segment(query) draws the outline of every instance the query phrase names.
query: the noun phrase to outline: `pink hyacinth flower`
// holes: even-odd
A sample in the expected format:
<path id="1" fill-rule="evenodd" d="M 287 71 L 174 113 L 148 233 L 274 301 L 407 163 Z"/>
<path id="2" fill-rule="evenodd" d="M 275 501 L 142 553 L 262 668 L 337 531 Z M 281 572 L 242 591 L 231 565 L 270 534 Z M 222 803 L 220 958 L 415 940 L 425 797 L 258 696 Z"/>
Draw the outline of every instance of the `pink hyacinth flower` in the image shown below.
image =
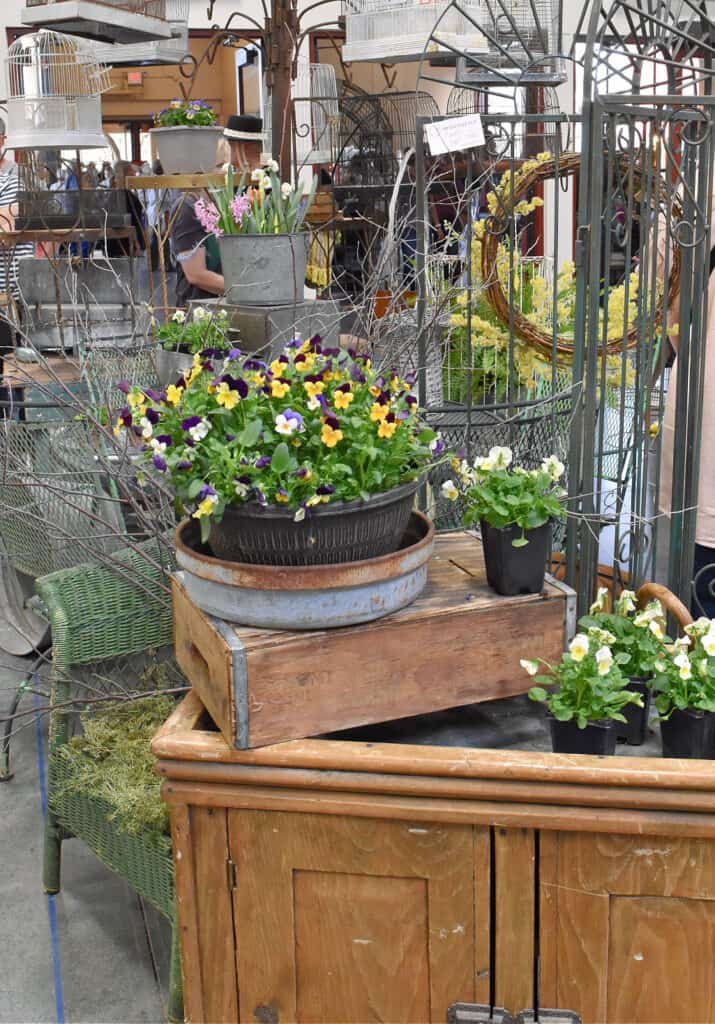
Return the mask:
<path id="1" fill-rule="evenodd" d="M 250 208 L 250 201 L 245 195 L 236 195 L 231 203 L 231 210 L 235 223 L 240 226 L 242 222 L 243 218 Z"/>
<path id="2" fill-rule="evenodd" d="M 195 209 L 196 215 L 200 223 L 204 230 L 218 238 L 222 237 L 224 233 L 219 226 L 220 215 L 216 206 L 211 202 L 207 202 L 202 199 L 198 199 L 195 204 Z"/>

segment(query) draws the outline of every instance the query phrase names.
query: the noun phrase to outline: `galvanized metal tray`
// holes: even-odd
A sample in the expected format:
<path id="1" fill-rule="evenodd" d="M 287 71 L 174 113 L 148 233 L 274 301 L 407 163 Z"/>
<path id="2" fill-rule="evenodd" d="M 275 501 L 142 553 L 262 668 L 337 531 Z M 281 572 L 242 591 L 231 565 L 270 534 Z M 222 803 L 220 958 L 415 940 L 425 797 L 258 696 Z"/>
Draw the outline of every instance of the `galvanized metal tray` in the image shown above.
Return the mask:
<path id="1" fill-rule="evenodd" d="M 405 607 L 417 598 L 427 582 L 427 565 L 434 548 L 434 526 L 421 512 L 413 512 L 401 547 L 395 553 L 358 562 L 304 567 L 289 567 L 247 564 L 216 559 L 200 542 L 198 522 L 184 520 L 176 530 L 176 549 L 181 581 L 192 601 L 202 610 L 221 619 L 247 626 L 271 629 L 309 630 L 348 626 L 375 620 Z"/>

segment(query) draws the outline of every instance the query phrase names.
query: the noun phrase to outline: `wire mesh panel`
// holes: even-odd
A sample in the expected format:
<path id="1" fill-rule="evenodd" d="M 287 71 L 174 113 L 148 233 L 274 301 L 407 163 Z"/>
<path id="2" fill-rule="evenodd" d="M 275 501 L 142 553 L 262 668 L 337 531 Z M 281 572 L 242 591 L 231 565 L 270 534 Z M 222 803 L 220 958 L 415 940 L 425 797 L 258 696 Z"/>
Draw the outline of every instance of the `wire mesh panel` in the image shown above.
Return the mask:
<path id="1" fill-rule="evenodd" d="M 6 57 L 8 133 L 6 144 L 9 149 L 36 149 L 101 147 L 105 145 L 101 112 L 101 95 L 110 85 L 108 70 L 96 60 L 89 48 L 78 41 L 51 31 L 44 30 L 20 37 L 9 49 Z"/>
<path id="2" fill-rule="evenodd" d="M 337 130 L 339 116 L 338 91 L 335 69 L 331 65 L 299 62 L 297 69 L 297 75 L 292 87 L 294 118 L 296 161 L 298 167 L 309 165 L 330 163 L 335 147 L 334 137 Z"/>

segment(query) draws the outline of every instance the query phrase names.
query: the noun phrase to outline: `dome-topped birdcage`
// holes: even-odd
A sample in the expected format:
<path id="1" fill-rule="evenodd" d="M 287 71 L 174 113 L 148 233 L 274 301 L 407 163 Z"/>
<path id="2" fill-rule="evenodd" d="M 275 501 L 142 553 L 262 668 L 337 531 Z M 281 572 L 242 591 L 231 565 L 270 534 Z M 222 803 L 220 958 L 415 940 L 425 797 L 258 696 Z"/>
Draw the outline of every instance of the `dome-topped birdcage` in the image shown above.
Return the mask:
<path id="1" fill-rule="evenodd" d="M 461 50 L 468 48 L 470 52 L 487 52 L 487 40 L 477 26 L 483 15 L 480 0 L 465 0 L 459 8 L 445 0 L 345 0 L 345 40 L 342 50 L 343 61 L 388 62 L 394 63 L 419 59 L 425 48 L 436 23 L 440 21 L 440 43 L 431 47 L 429 52 L 448 53 L 457 47 Z"/>
<path id="2" fill-rule="evenodd" d="M 189 0 L 166 0 L 166 19 L 172 29 L 170 38 L 131 43 L 115 43 L 111 45 L 98 45 L 94 51 L 96 59 L 113 67 L 124 66 L 177 65 L 181 63 L 189 50 L 188 23 L 190 8 Z"/>
<path id="3" fill-rule="evenodd" d="M 89 47 L 85 48 L 79 41 L 48 30 L 19 37 L 9 49 L 6 59 L 7 73 L 7 136 L 6 145 L 8 149 L 74 149 L 104 147 L 106 142 L 102 127 L 101 94 L 110 87 L 108 69 L 96 60 Z"/>
<path id="4" fill-rule="evenodd" d="M 156 39 L 170 39 L 172 34 L 171 25 L 167 17 L 167 0 L 27 0 L 21 14 L 22 24 L 40 28 L 48 28 L 65 33 L 110 43 L 128 44 Z"/>
<path id="5" fill-rule="evenodd" d="M 485 115 L 484 129 L 491 155 L 516 160 L 532 158 L 542 152 L 558 155 L 568 150 L 571 137 L 568 118 L 562 114 L 556 90 L 549 86 L 526 88 L 522 86 L 499 86 L 493 92 L 488 88 L 478 89 L 456 85 L 451 89 L 445 113 L 455 115 L 478 113 Z M 544 121 L 526 121 L 525 115 L 544 115 Z M 505 114 L 509 116 L 509 121 L 498 119 Z"/>
<path id="6" fill-rule="evenodd" d="M 329 64 L 298 62 L 297 75 L 293 85 L 295 145 L 296 163 L 299 167 L 331 162 L 334 147 L 334 137 L 337 130 L 339 116 L 338 91 L 335 69 Z"/>
<path id="7" fill-rule="evenodd" d="M 488 41 L 488 52 L 484 54 L 475 51 L 466 40 L 459 40 L 458 47 L 462 55 L 457 58 L 456 83 L 464 85 L 506 85 L 510 82 L 523 84 L 559 85 L 567 80 L 565 61 L 561 55 L 562 38 L 559 0 L 490 0 L 475 19 L 474 30 L 481 30 Z M 437 44 L 445 31 L 449 32 L 449 28 L 439 23 L 429 45 Z"/>

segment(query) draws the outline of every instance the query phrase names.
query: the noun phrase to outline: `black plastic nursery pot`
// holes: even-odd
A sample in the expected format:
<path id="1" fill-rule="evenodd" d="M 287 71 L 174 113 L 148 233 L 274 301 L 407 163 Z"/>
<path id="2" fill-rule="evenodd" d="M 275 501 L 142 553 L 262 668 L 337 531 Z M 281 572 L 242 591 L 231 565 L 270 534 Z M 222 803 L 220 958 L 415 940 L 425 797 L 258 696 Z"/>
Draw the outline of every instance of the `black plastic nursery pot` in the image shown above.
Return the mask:
<path id="1" fill-rule="evenodd" d="M 616 749 L 617 727 L 621 724 L 611 719 L 598 720 L 591 722 L 583 729 L 579 729 L 575 720 L 565 721 L 560 721 L 549 715 L 553 753 L 571 753 L 601 755 L 613 755 Z"/>
<path id="2" fill-rule="evenodd" d="M 254 564 L 289 566 L 331 564 L 360 561 L 388 554 L 397 550 L 405 533 L 413 506 L 415 494 L 422 481 L 415 480 L 381 494 L 374 495 L 366 501 L 336 502 L 316 506 L 308 510 L 303 521 L 295 522 L 295 511 L 277 506 L 260 506 L 256 501 L 227 506 L 220 524 L 212 521 L 209 536 L 209 546 L 216 557 L 226 560 Z"/>
<path id="3" fill-rule="evenodd" d="M 496 528 L 481 520 L 480 525 L 488 584 L 497 592 L 504 596 L 539 593 L 543 589 L 547 556 L 551 535 L 550 521 L 538 528 L 524 532 L 528 545 L 514 548 L 512 542 L 522 536 L 522 530 L 516 526 Z"/>
<path id="4" fill-rule="evenodd" d="M 642 708 L 634 704 L 627 704 L 622 708 L 622 712 L 626 718 L 626 723 L 617 722 L 617 736 L 618 742 L 624 742 L 630 745 L 641 745 L 645 742 L 651 702 L 651 689 L 649 685 L 649 681 L 642 677 L 631 677 L 626 687 L 627 690 L 640 694 L 643 704 Z"/>
<path id="5" fill-rule="evenodd" d="M 662 751 L 664 757 L 715 759 L 715 713 L 688 709 L 682 710 L 674 709 L 667 719 L 661 720 Z"/>

